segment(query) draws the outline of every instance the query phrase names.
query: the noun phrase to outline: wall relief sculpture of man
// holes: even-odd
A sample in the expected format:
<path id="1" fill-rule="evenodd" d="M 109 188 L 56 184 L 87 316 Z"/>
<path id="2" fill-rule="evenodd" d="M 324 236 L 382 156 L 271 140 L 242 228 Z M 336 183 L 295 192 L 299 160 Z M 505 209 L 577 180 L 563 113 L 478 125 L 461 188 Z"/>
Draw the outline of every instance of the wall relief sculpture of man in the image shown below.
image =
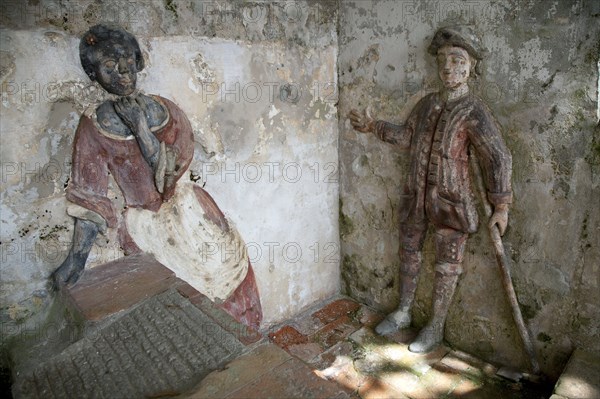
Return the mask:
<path id="1" fill-rule="evenodd" d="M 143 252 L 150 253 L 178 276 L 246 324 L 257 327 L 263 317 L 256 282 L 243 241 L 230 221 L 226 218 L 210 195 L 199 186 L 183 179 L 193 158 L 194 138 L 190 122 L 179 107 L 168 99 L 155 95 L 148 95 L 136 90 L 136 76 L 144 67 L 144 60 L 136 38 L 121 28 L 114 26 L 96 25 L 83 35 L 79 48 L 82 67 L 88 76 L 110 94 L 109 99 L 91 107 L 82 115 L 74 138 L 71 177 L 67 189 L 68 213 L 75 218 L 73 242 L 69 255 L 50 277 L 55 289 L 75 284 L 83 272 L 87 258 L 98 233 L 110 228 L 117 228 L 120 245 L 126 255 Z M 114 179 L 124 198 L 124 209 L 118 209 L 108 195 L 109 175 Z M 218 247 L 221 251 L 207 251 L 206 242 Z"/>
<path id="2" fill-rule="evenodd" d="M 473 184 L 469 169 L 469 157 L 473 151 L 479 160 L 487 192 L 487 200 L 493 205 L 493 214 L 488 222 L 490 226 L 496 226 L 503 235 L 508 223 L 508 207 L 512 200 L 511 180 L 512 160 L 493 115 L 481 99 L 470 92 L 468 84 L 469 77 L 476 73 L 483 51 L 479 39 L 468 26 L 440 28 L 435 34 L 428 49 L 429 53 L 436 57 L 439 77 L 443 85 L 442 91 L 427 95 L 419 101 L 404 124 L 398 125 L 374 119 L 366 112 L 350 111 L 350 119 L 353 127 L 360 132 L 373 134 L 381 140 L 409 150 L 409 174 L 401 193 L 400 216 L 400 302 L 398 308 L 384 319 L 376 328 L 377 333 L 383 335 L 411 326 L 411 311 L 417 286 L 417 280 L 422 261 L 421 253 L 428 226 L 433 225 L 435 233 L 435 277 L 432 310 L 429 321 L 409 346 L 409 350 L 419 353 L 430 351 L 442 341 L 446 317 L 460 275 L 467 236 L 479 228 Z"/>

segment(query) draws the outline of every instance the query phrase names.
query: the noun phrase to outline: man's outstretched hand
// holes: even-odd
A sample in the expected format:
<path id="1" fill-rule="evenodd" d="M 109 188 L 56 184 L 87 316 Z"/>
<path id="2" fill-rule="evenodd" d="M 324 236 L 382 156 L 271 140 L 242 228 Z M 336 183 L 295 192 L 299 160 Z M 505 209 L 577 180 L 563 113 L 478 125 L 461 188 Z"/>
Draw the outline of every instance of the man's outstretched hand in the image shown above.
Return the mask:
<path id="1" fill-rule="evenodd" d="M 360 132 L 365 133 L 371 133 L 375 131 L 375 127 L 376 121 L 371 116 L 369 108 L 362 112 L 364 113 L 360 113 L 352 108 L 348 116 L 354 129 Z"/>

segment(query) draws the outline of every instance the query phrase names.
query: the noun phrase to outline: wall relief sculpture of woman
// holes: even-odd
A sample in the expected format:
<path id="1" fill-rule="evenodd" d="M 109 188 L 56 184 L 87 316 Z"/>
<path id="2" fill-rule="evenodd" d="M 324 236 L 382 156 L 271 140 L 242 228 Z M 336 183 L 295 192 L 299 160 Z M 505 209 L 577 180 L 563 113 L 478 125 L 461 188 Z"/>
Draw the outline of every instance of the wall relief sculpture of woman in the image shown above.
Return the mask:
<path id="1" fill-rule="evenodd" d="M 97 24 L 82 36 L 79 48 L 81 63 L 87 75 L 111 95 L 109 99 L 88 109 L 81 117 L 74 139 L 71 177 L 67 189 L 68 213 L 75 218 L 73 243 L 67 258 L 51 275 L 51 283 L 57 289 L 75 284 L 85 269 L 85 264 L 98 233 L 110 228 L 117 228 L 119 243 L 125 254 L 149 253 L 183 280 L 217 303 L 244 324 L 257 327 L 263 317 L 255 278 L 243 241 L 232 223 L 226 218 L 210 195 L 199 186 L 183 179 L 193 158 L 194 138 L 189 120 L 178 106 L 166 98 L 142 93 L 136 89 L 136 76 L 144 67 L 144 60 L 137 39 L 122 28 Z M 109 175 L 113 178 L 122 193 L 125 204 L 120 210 L 108 195 Z"/>

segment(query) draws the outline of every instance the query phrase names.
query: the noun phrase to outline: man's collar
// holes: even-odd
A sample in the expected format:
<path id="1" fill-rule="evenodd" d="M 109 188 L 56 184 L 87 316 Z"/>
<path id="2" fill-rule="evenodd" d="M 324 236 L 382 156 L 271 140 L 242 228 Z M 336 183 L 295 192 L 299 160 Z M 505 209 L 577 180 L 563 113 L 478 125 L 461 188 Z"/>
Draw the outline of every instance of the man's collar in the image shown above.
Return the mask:
<path id="1" fill-rule="evenodd" d="M 444 90 L 442 94 L 442 98 L 446 101 L 450 101 L 449 102 L 457 100 L 465 96 L 469 93 L 469 86 L 466 84 L 462 85 L 462 86 L 455 90 Z"/>

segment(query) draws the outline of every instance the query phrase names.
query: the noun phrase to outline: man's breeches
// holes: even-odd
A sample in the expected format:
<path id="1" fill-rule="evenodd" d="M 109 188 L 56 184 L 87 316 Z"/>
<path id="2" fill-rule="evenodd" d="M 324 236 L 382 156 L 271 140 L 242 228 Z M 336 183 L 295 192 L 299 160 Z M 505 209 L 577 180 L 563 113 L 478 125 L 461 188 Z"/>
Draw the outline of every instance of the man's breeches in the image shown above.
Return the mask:
<path id="1" fill-rule="evenodd" d="M 462 268 L 461 264 L 463 259 L 466 241 L 468 234 L 447 227 L 435 226 L 435 241 L 436 271 L 446 275 L 457 275 L 462 273 Z M 410 276 L 416 276 L 420 270 L 422 256 L 421 253 L 427 231 L 428 224 L 425 222 L 421 224 L 400 224 L 400 247 L 401 273 Z"/>

